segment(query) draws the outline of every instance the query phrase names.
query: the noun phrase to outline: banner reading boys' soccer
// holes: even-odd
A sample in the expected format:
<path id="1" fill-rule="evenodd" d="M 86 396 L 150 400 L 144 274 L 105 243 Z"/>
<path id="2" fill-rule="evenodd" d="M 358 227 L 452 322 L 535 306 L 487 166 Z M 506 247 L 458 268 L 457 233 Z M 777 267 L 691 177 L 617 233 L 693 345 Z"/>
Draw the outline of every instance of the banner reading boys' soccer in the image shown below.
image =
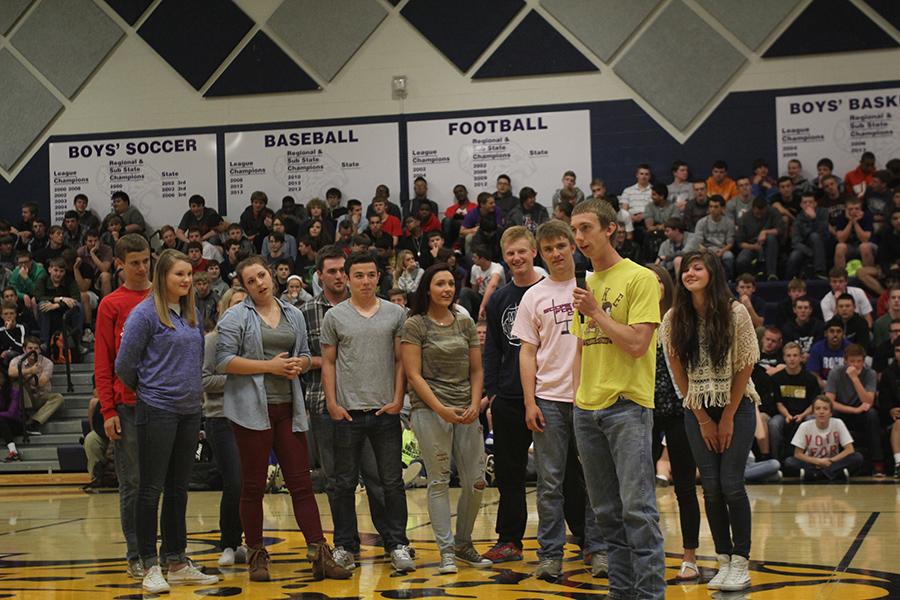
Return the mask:
<path id="1" fill-rule="evenodd" d="M 453 201 L 452 189 L 457 184 L 467 185 L 472 202 L 480 191 L 494 192 L 497 177 L 503 173 L 510 176 L 515 194 L 523 186 L 529 186 L 536 190 L 539 202 L 549 207 L 554 193 L 561 185 L 562 174 L 570 169 L 578 176 L 577 185 L 583 190 L 588 190 L 591 177 L 590 117 L 588 110 L 579 110 L 408 122 L 408 159 L 410 178 L 423 177 L 429 182 L 429 196 L 444 209 Z"/>
<path id="2" fill-rule="evenodd" d="M 66 210 L 72 209 L 74 196 L 82 192 L 88 197 L 90 206 L 102 217 L 109 213 L 111 193 L 124 190 L 130 197 L 131 205 L 139 209 L 146 221 L 150 233 L 164 224 L 178 225 L 184 212 L 188 210 L 188 198 L 195 194 L 204 196 L 207 206 L 216 208 L 218 203 L 217 150 L 215 134 L 60 142 L 51 143 L 49 151 L 50 175 L 51 223 L 61 223 Z"/>
<path id="3" fill-rule="evenodd" d="M 291 195 L 297 203 L 305 203 L 316 196 L 324 200 L 327 189 L 334 187 L 342 190 L 343 200 L 357 198 L 367 205 L 374 195 L 377 184 L 387 184 L 395 201 L 399 198 L 399 131 L 397 123 L 383 124 L 345 125 L 316 128 L 237 132 L 225 134 L 225 152 L 227 195 L 227 209 L 230 220 L 236 220 L 249 203 L 251 193 L 257 190 L 265 192 L 269 198 L 269 207 L 277 211 L 284 196 Z"/>
<path id="4" fill-rule="evenodd" d="M 828 157 L 833 161 L 835 174 L 841 176 L 858 166 L 861 154 L 866 151 L 874 152 L 879 168 L 889 159 L 900 155 L 900 88 L 776 97 L 776 110 L 778 134 L 778 173 L 787 173 L 787 162 L 796 158 L 803 164 L 805 175 L 810 179 L 816 176 L 816 164 L 820 158 Z"/>

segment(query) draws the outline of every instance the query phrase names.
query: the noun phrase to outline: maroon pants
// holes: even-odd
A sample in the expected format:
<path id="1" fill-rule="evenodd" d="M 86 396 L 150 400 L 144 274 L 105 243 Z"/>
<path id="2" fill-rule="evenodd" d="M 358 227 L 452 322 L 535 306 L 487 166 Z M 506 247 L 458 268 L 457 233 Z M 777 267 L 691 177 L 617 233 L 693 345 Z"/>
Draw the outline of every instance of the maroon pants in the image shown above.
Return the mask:
<path id="1" fill-rule="evenodd" d="M 262 431 L 248 429 L 232 422 L 234 433 L 240 456 L 243 478 L 240 502 L 240 517 L 248 546 L 252 548 L 263 547 L 263 501 L 266 485 L 270 451 L 274 449 L 284 477 L 285 482 L 291 495 L 295 519 L 308 544 L 324 541 L 320 517 L 311 482 L 307 441 L 304 433 L 292 431 L 292 404 L 268 405 L 268 410 L 271 428 Z"/>

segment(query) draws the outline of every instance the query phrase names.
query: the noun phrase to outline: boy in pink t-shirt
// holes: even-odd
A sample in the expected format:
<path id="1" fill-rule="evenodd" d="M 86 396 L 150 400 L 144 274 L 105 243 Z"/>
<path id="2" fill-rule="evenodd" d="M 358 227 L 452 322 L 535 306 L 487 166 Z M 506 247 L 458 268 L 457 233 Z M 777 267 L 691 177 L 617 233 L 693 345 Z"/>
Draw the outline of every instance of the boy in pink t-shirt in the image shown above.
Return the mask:
<path id="1" fill-rule="evenodd" d="M 511 333 L 521 341 L 519 364 L 525 404 L 526 424 L 533 433 L 535 466 L 537 471 L 538 549 L 539 564 L 534 574 L 538 578 L 553 580 L 561 575 L 567 524 L 579 543 L 595 578 L 607 576 L 608 565 L 606 548 L 586 495 L 583 475 L 575 444 L 573 418 L 575 391 L 573 386 L 572 369 L 577 349 L 577 338 L 569 333 L 569 326 L 574 314 L 572 303 L 573 291 L 576 286 L 574 261 L 575 245 L 570 226 L 558 220 L 552 220 L 539 226 L 536 237 L 538 248 L 550 275 L 526 291 L 518 307 Z"/>

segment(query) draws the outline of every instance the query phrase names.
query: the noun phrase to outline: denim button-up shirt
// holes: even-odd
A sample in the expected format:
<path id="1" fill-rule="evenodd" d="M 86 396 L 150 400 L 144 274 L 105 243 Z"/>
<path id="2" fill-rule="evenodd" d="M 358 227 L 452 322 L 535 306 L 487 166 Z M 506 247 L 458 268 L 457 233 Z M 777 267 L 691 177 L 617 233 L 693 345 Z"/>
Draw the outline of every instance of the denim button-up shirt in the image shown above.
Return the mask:
<path id="1" fill-rule="evenodd" d="M 249 295 L 242 303 L 234 306 L 223 315 L 217 326 L 219 338 L 216 348 L 216 370 L 224 374 L 228 365 L 235 356 L 255 360 L 265 360 L 262 343 L 261 319 Z M 228 374 L 224 390 L 224 414 L 230 420 L 247 429 L 264 430 L 271 428 L 263 373 L 252 375 L 242 375 Z M 300 310 L 280 300 L 275 299 L 296 334 L 296 339 L 292 352 L 293 357 L 305 356 L 310 358 L 305 320 Z M 293 393 L 293 409 L 292 432 L 304 432 L 309 428 L 299 376 L 291 380 Z"/>

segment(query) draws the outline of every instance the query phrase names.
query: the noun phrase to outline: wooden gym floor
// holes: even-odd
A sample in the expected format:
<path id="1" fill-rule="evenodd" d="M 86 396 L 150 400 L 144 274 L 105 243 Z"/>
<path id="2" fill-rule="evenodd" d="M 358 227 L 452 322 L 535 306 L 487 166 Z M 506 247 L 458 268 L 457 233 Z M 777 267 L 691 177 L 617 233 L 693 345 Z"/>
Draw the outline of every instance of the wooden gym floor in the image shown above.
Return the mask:
<path id="1" fill-rule="evenodd" d="M 273 582 L 250 583 L 243 566 L 218 569 L 216 550 L 219 493 L 191 493 L 188 508 L 189 554 L 209 571 L 222 574 L 219 585 L 206 587 L 173 587 L 170 598 L 231 597 L 312 600 L 363 598 L 409 599 L 429 597 L 540 600 L 557 597 L 587 600 L 606 597 L 606 579 L 594 579 L 569 547 L 564 577 L 554 584 L 534 579 L 537 517 L 533 487 L 528 496 L 530 515 L 524 562 L 502 564 L 485 571 L 462 567 L 457 575 L 438 575 L 436 566 L 438 558 L 427 514 L 425 489 L 410 490 L 408 533 L 418 553 L 418 571 L 404 575 L 393 574 L 371 535 L 365 535 L 362 565 L 350 580 L 314 582 L 305 555 L 306 545 L 293 520 L 288 495 L 267 495 L 265 509 Z M 745 594 L 719 594 L 711 597 L 755 600 L 900 598 L 900 485 L 885 483 L 858 482 L 848 485 L 757 485 L 748 487 L 753 509 L 752 588 Z M 117 494 L 85 494 L 76 486 L 19 486 L 0 480 L 0 598 L 144 598 L 139 582 L 125 577 Z M 657 490 L 662 529 L 666 538 L 668 599 L 710 598 L 712 593 L 702 584 L 679 585 L 672 582 L 680 563 L 680 533 L 674 492 L 670 488 Z M 482 552 L 491 545 L 498 498 L 496 489 L 488 489 L 475 532 L 476 545 Z M 700 563 L 705 580 L 712 576 L 713 548 L 705 520 L 701 527 Z M 373 532 L 363 494 L 358 495 L 361 532 Z M 317 498 L 325 527 L 332 526 L 326 498 L 320 494 Z"/>

